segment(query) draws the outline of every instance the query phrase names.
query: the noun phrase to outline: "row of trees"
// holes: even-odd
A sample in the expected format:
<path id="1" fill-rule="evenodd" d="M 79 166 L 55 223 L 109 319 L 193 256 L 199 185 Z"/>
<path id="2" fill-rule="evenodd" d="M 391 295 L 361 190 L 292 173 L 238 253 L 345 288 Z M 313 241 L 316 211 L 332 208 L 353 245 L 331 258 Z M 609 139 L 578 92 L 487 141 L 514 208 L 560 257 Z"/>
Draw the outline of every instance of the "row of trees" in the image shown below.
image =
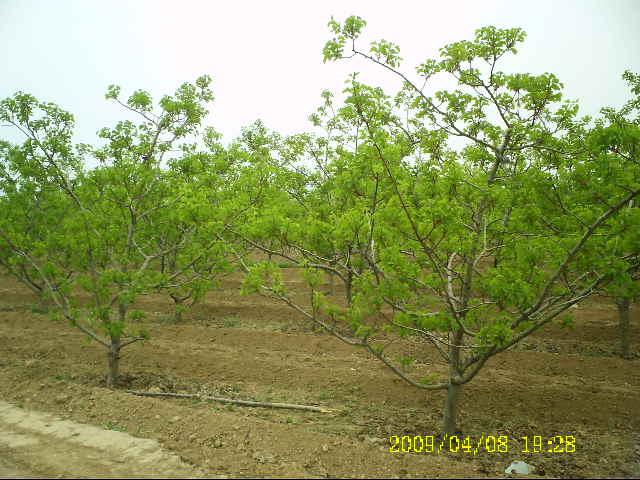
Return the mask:
<path id="1" fill-rule="evenodd" d="M 282 301 L 337 338 L 366 350 L 411 385 L 424 390 L 447 390 L 442 431 L 454 432 L 462 387 L 476 376 L 489 360 L 555 319 L 570 323 L 569 308 L 597 292 L 614 295 L 620 308 L 622 355 L 629 356 L 629 307 L 638 292 L 638 263 L 640 251 L 640 178 L 640 75 L 624 73 L 634 96 L 621 110 L 603 109 L 600 119 L 579 118 L 577 103 L 562 101 L 560 81 L 553 75 L 510 74 L 499 70 L 499 62 L 526 38 L 520 29 L 481 28 L 473 39 L 442 47 L 439 59 L 429 59 L 417 67 L 414 80 L 400 69 L 399 47 L 384 40 L 373 42 L 369 50 L 361 50 L 357 42 L 366 22 L 352 16 L 343 23 L 329 22 L 334 37 L 324 47 L 325 62 L 359 56 L 402 80 L 402 88 L 393 96 L 360 81 L 356 73 L 348 79 L 344 104 L 336 105 L 331 92 L 323 92 L 323 105 L 311 116 L 316 132 L 282 137 L 257 122 L 227 147 L 222 145 L 215 130 L 201 127 L 212 95 L 209 77 L 202 77 L 154 103 L 148 92 L 138 90 L 123 101 L 119 87 L 110 87 L 106 96 L 137 117 L 99 131 L 102 146 L 72 145 L 73 116 L 56 106 L 21 92 L 0 102 L 0 120 L 20 130 L 26 139 L 22 145 L 0 143 L 0 265 L 55 306 L 53 310 L 107 349 L 109 386 L 116 385 L 121 349 L 148 337 L 129 321 L 145 314 L 132 308 L 138 296 L 163 291 L 175 301 L 177 316 L 211 289 L 222 274 L 240 268 L 247 272 L 243 291 L 261 293 Z M 411 358 L 393 359 L 386 348 L 397 335 L 414 335 L 424 340 L 424 348 L 437 352 L 446 368 L 424 378 L 413 378 L 404 367 Z M 287 288 L 281 269 L 299 270 L 306 285 L 307 301 Z M 445 77 L 453 88 L 429 93 L 429 86 L 436 77 Z M 266 253 L 258 262 L 255 251 Z"/>

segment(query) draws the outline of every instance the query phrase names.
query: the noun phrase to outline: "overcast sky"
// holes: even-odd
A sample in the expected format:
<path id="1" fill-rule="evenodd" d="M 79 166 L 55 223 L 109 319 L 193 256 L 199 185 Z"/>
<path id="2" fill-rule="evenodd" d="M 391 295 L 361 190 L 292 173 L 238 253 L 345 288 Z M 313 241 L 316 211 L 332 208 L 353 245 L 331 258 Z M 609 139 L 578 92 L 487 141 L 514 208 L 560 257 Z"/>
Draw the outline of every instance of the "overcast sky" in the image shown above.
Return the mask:
<path id="1" fill-rule="evenodd" d="M 215 97 L 208 123 L 223 133 L 226 142 L 237 136 L 242 128 L 260 117 L 268 127 L 286 134 L 309 130 L 308 116 L 319 104 L 322 89 L 340 91 L 349 72 L 363 71 L 362 81 L 391 86 L 389 74 L 354 60 L 322 64 L 322 47 L 330 35 L 326 25 L 332 14 L 339 20 L 356 13 L 368 22 L 362 45 L 381 37 L 400 45 L 404 71 L 413 73 L 415 65 L 437 54 L 439 47 L 456 40 L 471 39 L 476 28 L 488 25 L 523 28 L 529 36 L 517 55 L 504 69 L 533 73 L 554 72 L 564 84 L 567 98 L 579 100 L 584 114 L 597 114 L 601 106 L 622 106 L 629 94 L 620 76 L 626 68 L 640 73 L 640 0 L 560 1 L 439 1 L 261 1 L 182 1 L 0 0 L 0 97 L 5 98 L 19 89 L 60 105 L 77 116 L 77 141 L 94 142 L 96 131 L 122 118 L 121 109 L 103 99 L 108 84 L 122 85 L 125 94 L 139 88 L 148 90 L 157 98 L 204 73 L 212 75 Z M 6 128 L 0 128 L 0 137 L 11 137 Z"/>

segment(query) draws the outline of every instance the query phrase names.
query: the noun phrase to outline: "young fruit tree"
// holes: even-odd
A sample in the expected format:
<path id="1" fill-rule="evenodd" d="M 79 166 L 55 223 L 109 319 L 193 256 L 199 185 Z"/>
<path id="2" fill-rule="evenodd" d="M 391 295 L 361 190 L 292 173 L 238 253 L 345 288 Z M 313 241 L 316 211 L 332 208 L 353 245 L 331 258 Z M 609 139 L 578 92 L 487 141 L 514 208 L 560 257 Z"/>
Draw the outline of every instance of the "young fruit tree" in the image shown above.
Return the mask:
<path id="1" fill-rule="evenodd" d="M 218 143 L 218 135 L 209 129 L 204 137 L 206 150 L 198 149 L 196 145 L 186 145 L 180 157 L 170 160 L 165 180 L 168 190 L 182 199 L 179 205 L 165 215 L 164 224 L 157 234 L 158 245 L 165 253 L 159 258 L 157 267 L 161 275 L 161 280 L 158 284 L 158 290 L 168 293 L 174 304 L 174 321 L 180 321 L 184 312 L 201 300 L 207 292 L 217 284 L 219 277 L 233 270 L 233 256 L 227 236 L 229 228 L 243 220 L 243 212 L 251 203 L 246 194 L 238 188 L 238 170 L 235 157 Z M 166 248 L 172 245 L 180 245 L 180 248 Z"/>
<path id="2" fill-rule="evenodd" d="M 362 321 L 363 327 L 357 330 L 364 343 L 376 330 L 366 321 L 382 314 L 398 332 L 418 334 L 437 351 L 447 368 L 441 379 L 405 380 L 425 390 L 446 390 L 442 429 L 446 433 L 456 432 L 462 388 L 480 372 L 490 358 L 506 350 L 563 314 L 573 305 L 588 297 L 609 279 L 610 270 L 598 261 L 602 254 L 593 238 L 606 230 L 640 193 L 637 160 L 619 155 L 585 156 L 580 147 L 588 119 L 577 120 L 578 104 L 562 100 L 561 83 L 552 73 L 537 75 L 502 72 L 498 65 L 526 36 L 522 30 L 487 27 L 477 30 L 474 40 L 451 43 L 440 50 L 440 59 L 429 59 L 417 67 L 415 80 L 400 70 L 399 47 L 385 40 L 373 42 L 367 52 L 356 45 L 366 22 L 358 17 L 350 17 L 342 24 L 332 20 L 329 25 L 335 36 L 324 47 L 325 60 L 358 57 L 374 64 L 402 81 L 402 88 L 391 102 L 381 91 L 353 80 L 348 101 L 363 126 L 361 139 L 371 147 L 386 181 L 395 196 L 379 211 L 381 227 L 375 262 L 359 279 L 359 312 L 351 311 L 351 321 Z M 602 185 L 607 201 L 591 201 L 567 208 L 566 201 L 575 197 L 564 188 L 574 182 L 570 175 L 587 170 L 602 170 L 608 167 L 633 172 Z M 428 88 L 439 76 L 452 88 L 431 92 Z"/>
<path id="3" fill-rule="evenodd" d="M 99 133 L 105 144 L 97 149 L 83 144 L 74 150 L 71 140 L 73 117 L 52 104 L 40 102 L 32 96 L 19 93 L 0 102 L 0 120 L 14 126 L 27 137 L 20 150 L 25 162 L 36 172 L 34 182 L 42 189 L 54 187 L 68 199 L 64 217 L 45 218 L 45 223 L 34 228 L 47 232 L 47 241 L 32 241 L 32 237 L 2 222 L 0 229 L 3 245 L 25 261 L 46 287 L 59 312 L 73 325 L 107 350 L 108 367 L 106 382 L 111 388 L 117 384 L 121 349 L 148 337 L 145 332 L 131 327 L 129 321 L 143 314 L 132 307 L 139 296 L 156 290 L 166 278 L 157 268 L 158 260 L 188 244 L 197 229 L 191 221 L 181 236 L 172 236 L 168 233 L 180 212 L 186 215 L 194 208 L 185 197 L 171 189 L 163 162 L 193 135 L 197 134 L 207 112 L 206 103 L 212 100 L 209 76 L 197 78 L 195 84 L 184 83 L 173 95 L 162 97 L 155 112 L 151 96 L 143 90 L 136 91 L 125 101 L 120 100 L 120 87 L 110 86 L 106 97 L 115 101 L 140 119 L 140 124 L 122 120 L 113 128 L 104 128 Z M 99 164 L 90 170 L 83 166 L 83 157 L 93 156 Z M 52 204 L 42 211 L 54 210 L 60 194 L 51 195 Z M 61 273 L 69 270 L 71 274 L 59 281 Z M 13 202 L 15 197 L 3 196 L 2 201 Z"/>
<path id="4" fill-rule="evenodd" d="M 581 180 L 594 189 L 593 195 L 602 203 L 608 201 L 608 192 L 602 190 L 602 186 L 593 181 L 594 178 L 606 179 L 607 184 L 626 184 L 631 180 L 640 181 L 640 119 L 640 75 L 627 71 L 623 75 L 623 79 L 629 84 L 634 98 L 628 102 L 618 111 L 611 108 L 602 109 L 603 117 L 599 119 L 588 136 L 588 154 L 603 159 L 595 164 L 601 166 L 600 171 L 586 172 Z M 614 297 L 618 311 L 619 321 L 620 355 L 628 360 L 632 358 L 630 310 L 633 301 L 640 297 L 640 207 L 640 203 L 637 198 L 629 202 L 629 207 L 618 216 L 610 229 L 609 235 L 602 238 L 601 252 L 605 252 L 607 256 L 600 259 L 603 263 L 609 258 L 610 279 L 603 289 L 604 294 Z"/>
<path id="5" fill-rule="evenodd" d="M 39 297 L 40 308 L 47 310 L 49 301 L 46 286 L 32 265 L 12 248 L 12 240 L 22 246 L 24 250 L 33 252 L 42 251 L 57 252 L 57 260 L 49 264 L 50 268 L 48 272 L 51 284 L 57 289 L 71 274 L 71 264 L 72 254 L 65 243 L 60 227 L 66 220 L 68 213 L 73 207 L 68 198 L 57 186 L 30 158 L 28 146 L 16 146 L 6 142 L 0 142 L 0 210 L 4 213 L 0 219 L 0 266 Z"/>
<path id="6" fill-rule="evenodd" d="M 269 142 L 269 161 L 278 178 L 277 184 L 271 184 L 279 191 L 268 196 L 264 205 L 254 211 L 253 217 L 238 234 L 249 245 L 267 254 L 272 261 L 253 264 L 245 287 L 251 291 L 264 291 L 266 276 L 275 280 L 280 268 L 299 270 L 308 292 L 307 306 L 303 306 L 284 290 L 281 281 L 278 287 L 272 281 L 270 294 L 290 305 L 312 321 L 312 327 L 323 326 L 316 315 L 320 303 L 324 303 L 326 308 L 331 302 L 336 309 L 350 306 L 353 300 L 353 290 L 356 279 L 368 266 L 371 256 L 375 257 L 374 218 L 376 210 L 389 195 L 375 178 L 380 176 L 382 172 L 371 172 L 371 157 L 365 149 L 358 150 L 357 130 L 352 128 L 346 111 L 334 112 L 331 93 L 323 92 L 324 103 L 312 117 L 315 126 L 324 126 L 325 135 L 319 136 L 308 134 L 290 137 L 278 142 Z M 354 145 L 355 153 L 345 148 L 348 143 Z M 324 292 L 327 276 L 329 281 L 329 292 Z M 339 288 L 335 288 L 334 279 L 339 279 Z M 335 298 L 337 290 L 341 293 Z"/>

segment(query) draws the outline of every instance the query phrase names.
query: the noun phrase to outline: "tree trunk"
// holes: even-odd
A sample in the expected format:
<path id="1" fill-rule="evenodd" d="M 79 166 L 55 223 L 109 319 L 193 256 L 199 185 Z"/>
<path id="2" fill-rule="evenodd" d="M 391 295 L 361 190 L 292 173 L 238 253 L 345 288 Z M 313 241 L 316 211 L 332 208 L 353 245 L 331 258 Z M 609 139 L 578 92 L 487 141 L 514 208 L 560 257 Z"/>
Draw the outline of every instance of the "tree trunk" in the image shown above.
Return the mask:
<path id="1" fill-rule="evenodd" d="M 630 332 L 630 306 L 631 302 L 629 297 L 620 297 L 616 299 L 619 316 L 619 329 L 621 353 L 622 358 L 631 359 Z"/>
<path id="2" fill-rule="evenodd" d="M 117 383 L 119 372 L 119 361 L 120 359 L 119 354 L 121 346 L 120 339 L 119 337 L 112 337 L 110 347 L 108 351 L 108 361 L 107 384 L 107 388 L 114 388 Z"/>
<path id="3" fill-rule="evenodd" d="M 459 378 L 459 368 L 461 357 L 462 346 L 464 339 L 463 330 L 459 329 L 453 332 L 452 342 L 449 348 L 449 385 L 447 391 L 447 395 L 444 408 L 443 429 L 443 434 L 453 434 L 458 430 L 457 426 L 458 414 L 458 408 L 462 387 L 462 385 L 454 383 L 454 379 Z"/>
<path id="4" fill-rule="evenodd" d="M 458 431 L 457 426 L 458 406 L 462 388 L 462 385 L 460 385 L 449 383 L 444 409 L 443 430 L 443 434 L 453 434 Z"/>
<path id="5" fill-rule="evenodd" d="M 174 302 L 174 317 L 173 319 L 175 323 L 177 323 L 181 322 L 182 318 L 183 308 L 183 299 L 176 297 L 172 295 L 172 298 Z"/>
<path id="6" fill-rule="evenodd" d="M 352 302 L 352 287 L 353 275 L 350 269 L 347 273 L 345 284 L 345 293 L 347 302 L 347 306 L 351 306 Z"/>
<path id="7" fill-rule="evenodd" d="M 321 330 L 321 327 L 314 322 L 317 320 L 318 310 L 317 306 L 314 300 L 315 292 L 314 288 L 312 287 L 310 291 L 310 302 L 312 310 L 313 321 L 311 323 L 311 328 L 312 332 L 316 333 Z"/>
<path id="8" fill-rule="evenodd" d="M 111 332 L 110 337 L 111 341 L 107 355 L 108 357 L 107 387 L 110 388 L 114 388 L 117 384 L 119 373 L 119 362 L 120 358 L 119 354 L 121 349 L 121 341 L 120 337 L 121 333 L 116 334 Z M 123 328 L 125 324 L 128 307 L 128 303 L 121 300 L 118 305 L 118 320 Z"/>
<path id="9" fill-rule="evenodd" d="M 51 308 L 55 305 L 44 293 L 38 293 L 38 301 L 32 308 L 35 312 L 42 313 L 48 313 Z"/>

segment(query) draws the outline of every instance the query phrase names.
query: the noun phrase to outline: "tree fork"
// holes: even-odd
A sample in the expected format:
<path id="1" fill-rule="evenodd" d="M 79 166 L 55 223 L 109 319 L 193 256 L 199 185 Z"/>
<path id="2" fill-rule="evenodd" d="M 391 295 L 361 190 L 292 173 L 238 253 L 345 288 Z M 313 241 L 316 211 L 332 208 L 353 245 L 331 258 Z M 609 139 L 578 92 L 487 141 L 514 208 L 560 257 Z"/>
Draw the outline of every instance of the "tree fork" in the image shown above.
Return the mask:
<path id="1" fill-rule="evenodd" d="M 174 302 L 174 312 L 173 319 L 175 323 L 180 323 L 182 320 L 183 307 L 184 299 L 174 295 L 170 295 L 172 299 Z"/>

